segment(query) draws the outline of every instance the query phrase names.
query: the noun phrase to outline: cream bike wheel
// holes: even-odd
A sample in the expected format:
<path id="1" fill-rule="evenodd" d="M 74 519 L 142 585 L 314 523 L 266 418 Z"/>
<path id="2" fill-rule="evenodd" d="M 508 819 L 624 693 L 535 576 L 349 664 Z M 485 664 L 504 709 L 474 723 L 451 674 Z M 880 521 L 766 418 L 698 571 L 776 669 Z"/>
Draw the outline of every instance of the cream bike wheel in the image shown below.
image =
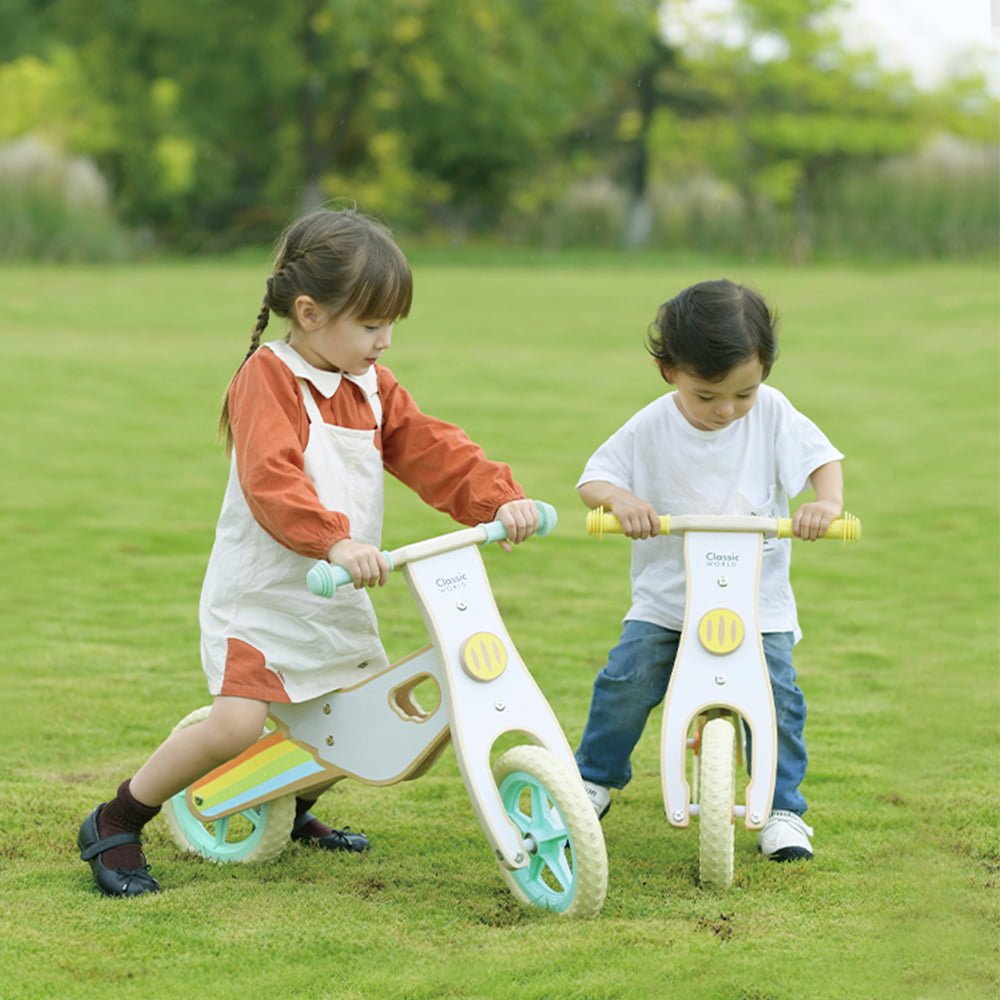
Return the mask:
<path id="1" fill-rule="evenodd" d="M 735 778 L 734 769 L 735 729 L 727 718 L 714 718 L 706 724 L 702 733 L 701 746 L 699 792 L 699 879 L 703 887 L 721 889 L 731 885 L 734 871 L 734 814 Z"/>
<path id="2" fill-rule="evenodd" d="M 188 804 L 186 790 L 182 790 L 163 804 L 162 814 L 171 838 L 182 850 L 197 854 L 216 862 L 257 862 L 270 860 L 281 854 L 289 840 L 295 813 L 295 795 L 287 795 L 211 822 L 205 822 L 195 815 Z M 178 731 L 203 721 L 208 715 L 210 708 L 205 706 L 190 713 L 175 726 L 173 731 Z"/>
<path id="3" fill-rule="evenodd" d="M 599 821 L 578 777 L 551 752 L 542 747 L 525 745 L 515 747 L 503 754 L 494 765 L 493 772 L 504 807 L 510 819 L 519 829 L 528 849 L 529 861 L 524 868 L 509 870 L 501 864 L 501 872 L 515 896 L 525 903 L 554 911 L 563 916 L 588 917 L 596 915 L 603 905 L 607 887 L 607 858 Z"/>

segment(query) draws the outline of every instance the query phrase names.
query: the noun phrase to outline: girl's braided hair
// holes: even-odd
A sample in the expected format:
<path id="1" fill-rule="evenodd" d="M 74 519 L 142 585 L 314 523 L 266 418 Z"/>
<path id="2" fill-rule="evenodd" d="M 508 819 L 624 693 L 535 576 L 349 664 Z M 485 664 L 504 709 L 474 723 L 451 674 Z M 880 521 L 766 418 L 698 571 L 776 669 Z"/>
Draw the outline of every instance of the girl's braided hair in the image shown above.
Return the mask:
<path id="1" fill-rule="evenodd" d="M 348 314 L 363 318 L 401 318 L 408 315 L 412 299 L 412 275 L 408 262 L 387 228 L 380 223 L 352 209 L 337 210 L 321 209 L 304 216 L 291 224 L 279 238 L 274 264 L 251 336 L 250 344 L 237 372 L 257 350 L 272 313 L 286 319 L 293 316 L 295 300 L 304 294 L 324 306 L 333 317 Z M 229 410 L 229 393 L 227 389 L 218 426 L 229 452 L 233 446 Z"/>

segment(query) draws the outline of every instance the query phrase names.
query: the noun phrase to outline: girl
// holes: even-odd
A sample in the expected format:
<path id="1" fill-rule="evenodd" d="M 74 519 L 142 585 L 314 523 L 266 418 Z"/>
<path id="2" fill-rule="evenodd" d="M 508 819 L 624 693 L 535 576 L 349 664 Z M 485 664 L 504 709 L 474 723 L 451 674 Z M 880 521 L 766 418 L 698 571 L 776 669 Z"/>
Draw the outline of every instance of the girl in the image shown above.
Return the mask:
<path id="1" fill-rule="evenodd" d="M 379 358 L 390 347 L 395 319 L 409 315 L 412 290 L 411 268 L 387 229 L 357 212 L 319 210 L 292 224 L 282 237 L 248 351 L 227 392 L 219 425 L 233 459 L 200 603 L 202 663 L 214 701 L 205 721 L 173 733 L 109 801 L 98 806 L 81 826 L 77 842 L 100 890 L 111 896 L 135 896 L 159 890 L 141 850 L 141 831 L 168 798 L 250 745 L 260 734 L 271 702 L 300 702 L 357 681 L 358 673 L 387 665 L 371 603 L 363 588 L 385 584 L 389 569 L 379 549 L 383 510 L 383 467 L 416 491 L 429 504 L 466 524 L 501 519 L 514 545 L 537 529 L 538 515 L 506 465 L 489 461 L 460 428 L 423 414 Z M 369 845 L 363 834 L 329 828 L 308 811 L 323 788 L 298 799 L 292 839 L 326 849 L 362 851 Z M 349 570 L 355 584 L 331 601 L 312 596 L 304 584 L 307 570 L 317 558 L 339 564 Z M 289 321 L 285 339 L 259 344 L 271 312 Z"/>
<path id="2" fill-rule="evenodd" d="M 589 716 L 576 757 L 598 816 L 610 808 L 610 789 L 624 787 L 631 778 L 630 757 L 653 707 L 663 701 L 678 648 L 685 601 L 683 546 L 679 538 L 652 539 L 659 531 L 659 514 L 755 514 L 769 517 L 788 516 L 789 500 L 811 484 L 817 498 L 798 507 L 792 526 L 797 537 L 816 540 L 842 511 L 842 455 L 810 420 L 795 410 L 783 394 L 763 384 L 776 357 L 775 319 L 759 296 L 747 288 L 722 280 L 695 284 L 661 306 L 650 333 L 649 348 L 665 380 L 675 388 L 637 413 L 606 441 L 589 460 L 577 486 L 587 507 L 603 506 L 619 517 L 626 535 L 638 541 L 632 549 L 632 601 L 620 639 L 595 681 Z M 806 707 L 792 664 L 792 647 L 801 635 L 789 579 L 790 541 L 766 541 L 759 596 L 763 643 L 775 702 L 778 742 L 774 810 L 761 832 L 760 847 L 767 858 L 780 861 L 812 857 L 811 830 L 801 818 L 808 806 L 799 789 L 808 763 L 803 735 Z"/>

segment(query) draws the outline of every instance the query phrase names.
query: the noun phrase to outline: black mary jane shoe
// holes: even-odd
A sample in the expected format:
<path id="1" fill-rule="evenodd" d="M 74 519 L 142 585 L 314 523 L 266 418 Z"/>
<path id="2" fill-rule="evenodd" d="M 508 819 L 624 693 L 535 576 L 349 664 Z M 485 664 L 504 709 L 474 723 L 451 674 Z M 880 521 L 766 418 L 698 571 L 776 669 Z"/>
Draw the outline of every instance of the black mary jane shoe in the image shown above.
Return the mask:
<path id="1" fill-rule="evenodd" d="M 363 853 L 369 849 L 369 840 L 364 834 L 351 831 L 348 826 L 341 829 L 331 829 L 330 834 L 321 837 L 306 835 L 297 835 L 299 830 L 317 817 L 307 811 L 295 821 L 292 832 L 292 840 L 303 844 L 317 846 L 327 850 Z"/>
<path id="2" fill-rule="evenodd" d="M 100 838 L 98 820 L 102 806 L 98 806 L 81 825 L 78 836 L 78 843 L 81 859 L 89 863 L 97 886 L 106 896 L 131 897 L 159 891 L 159 884 L 149 873 L 148 863 L 133 869 L 110 869 L 101 862 L 101 854 L 108 849 L 126 844 L 141 844 L 141 837 L 135 833 L 123 833 Z"/>

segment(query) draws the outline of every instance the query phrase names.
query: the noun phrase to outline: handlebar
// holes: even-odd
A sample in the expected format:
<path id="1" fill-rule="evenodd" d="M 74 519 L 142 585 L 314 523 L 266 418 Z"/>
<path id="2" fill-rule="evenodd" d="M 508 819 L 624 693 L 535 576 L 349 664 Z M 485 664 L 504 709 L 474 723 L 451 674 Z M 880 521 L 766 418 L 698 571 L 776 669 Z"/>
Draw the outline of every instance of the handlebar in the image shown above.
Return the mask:
<path id="1" fill-rule="evenodd" d="M 498 519 L 470 528 L 448 533 L 408 545 L 392 551 L 383 550 L 382 554 L 388 563 L 390 570 L 398 569 L 410 561 L 443 553 L 474 544 L 480 545 L 507 539 L 507 530 Z M 352 577 L 345 567 L 320 560 L 307 573 L 306 582 L 311 592 L 317 596 L 331 598 L 340 586 L 352 583 Z M 541 537 L 548 535 L 556 526 L 559 516 L 551 504 L 535 500 L 535 504 L 539 514 L 540 524 L 535 534 Z"/>
<path id="2" fill-rule="evenodd" d="M 660 515 L 660 535 L 679 534 L 685 531 L 760 532 L 767 537 L 794 538 L 791 518 L 767 518 L 733 515 Z M 606 534 L 624 534 L 619 519 L 601 506 L 588 512 L 586 519 L 587 534 L 599 538 Z M 846 543 L 854 543 L 860 540 L 862 529 L 860 520 L 855 515 L 844 512 L 843 516 L 833 521 L 821 538 L 841 540 Z"/>

